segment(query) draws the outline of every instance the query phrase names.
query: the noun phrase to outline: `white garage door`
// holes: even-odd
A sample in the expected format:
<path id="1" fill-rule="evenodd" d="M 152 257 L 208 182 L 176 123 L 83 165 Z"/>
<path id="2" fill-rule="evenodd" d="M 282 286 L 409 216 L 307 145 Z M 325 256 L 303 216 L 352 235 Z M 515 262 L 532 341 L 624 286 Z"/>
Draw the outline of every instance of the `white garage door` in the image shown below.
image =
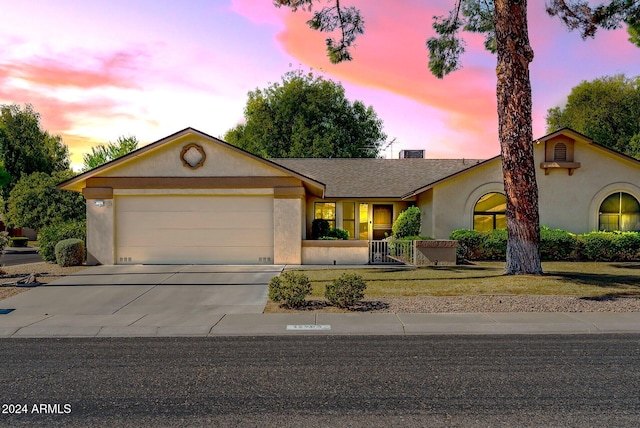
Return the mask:
<path id="1" fill-rule="evenodd" d="M 150 195 L 146 196 L 116 196 L 116 263 L 121 264 L 273 264 L 273 196 L 174 196 Z"/>

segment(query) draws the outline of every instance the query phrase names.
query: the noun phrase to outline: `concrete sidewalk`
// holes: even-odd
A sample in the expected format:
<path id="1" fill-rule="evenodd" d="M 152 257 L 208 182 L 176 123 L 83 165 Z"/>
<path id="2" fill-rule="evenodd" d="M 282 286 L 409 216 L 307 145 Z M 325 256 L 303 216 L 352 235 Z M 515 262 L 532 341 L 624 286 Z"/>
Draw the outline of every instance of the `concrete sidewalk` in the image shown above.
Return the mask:
<path id="1" fill-rule="evenodd" d="M 640 333 L 640 313 L 481 313 L 459 314 L 347 314 L 308 313 L 290 314 L 233 314 L 191 313 L 187 311 L 162 314 L 130 314 L 124 313 L 93 315 L 22 315 L 15 313 L 0 316 L 0 337 L 24 338 L 29 337 L 86 337 L 205 336 L 310 335 L 403 335 L 480 334 L 582 334 L 605 333 Z"/>

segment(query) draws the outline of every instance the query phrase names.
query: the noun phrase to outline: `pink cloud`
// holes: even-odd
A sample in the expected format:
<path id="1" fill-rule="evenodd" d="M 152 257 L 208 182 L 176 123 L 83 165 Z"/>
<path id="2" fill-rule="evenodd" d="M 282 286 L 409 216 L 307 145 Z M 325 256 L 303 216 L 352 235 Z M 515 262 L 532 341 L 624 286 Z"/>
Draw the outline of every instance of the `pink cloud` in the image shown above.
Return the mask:
<path id="1" fill-rule="evenodd" d="M 419 2 L 401 3 L 384 0 L 372 6 L 362 6 L 362 14 L 365 20 L 365 34 L 360 37 L 352 54 L 354 58 L 352 62 L 333 65 L 328 62 L 324 46 L 326 35 L 309 29 L 306 23 L 309 15 L 301 12 L 291 13 L 285 17 L 286 28 L 276 36 L 288 53 L 305 64 L 344 81 L 367 87 L 381 89 L 408 98 L 446 113 L 450 126 L 458 131 L 485 137 L 488 132 L 497 136 L 495 81 L 495 74 L 493 66 L 489 68 L 471 58 L 464 58 L 466 66 L 441 80 L 434 77 L 428 70 L 428 55 L 425 42 L 432 32 L 430 25 L 433 16 L 446 13 L 446 9 L 442 10 Z M 465 37 L 469 50 L 482 45 L 482 36 Z M 496 151 L 493 143 L 490 151 Z"/>
<path id="2" fill-rule="evenodd" d="M 71 101 L 60 98 L 53 90 L 61 88 L 76 88 L 81 90 L 99 88 L 113 88 L 130 89 L 139 87 L 136 76 L 140 69 L 140 58 L 147 54 L 140 50 L 122 50 L 103 54 L 83 52 L 74 56 L 57 56 L 56 58 L 41 56 L 25 59 L 15 59 L 0 64 L 0 101 L 5 103 L 32 104 L 41 115 L 43 127 L 53 133 L 62 134 L 71 130 L 77 124 L 78 118 L 92 114 L 97 114 L 102 118 L 114 118 L 124 116 L 133 118 L 133 114 L 118 111 L 123 108 L 121 103 L 106 96 L 98 96 L 86 94 L 79 99 Z M 20 79 L 24 82 L 18 86 L 11 79 Z"/>
<path id="3" fill-rule="evenodd" d="M 287 12 L 288 8 L 276 8 L 271 1 L 256 2 L 255 0 L 232 0 L 231 3 L 230 10 L 248 19 L 253 23 L 261 25 L 265 24 L 269 25 L 282 26 L 282 16 Z"/>
<path id="4" fill-rule="evenodd" d="M 20 78 L 34 84 L 56 87 L 92 88 L 110 86 L 129 88 L 135 87 L 132 75 L 137 70 L 140 57 L 146 55 L 139 51 L 120 51 L 103 55 L 83 56 L 91 59 L 95 65 L 94 67 L 80 67 L 76 65 L 78 58 L 64 58 L 63 60 L 44 57 L 37 57 L 23 61 L 17 60 L 0 64 L 0 75 Z"/>

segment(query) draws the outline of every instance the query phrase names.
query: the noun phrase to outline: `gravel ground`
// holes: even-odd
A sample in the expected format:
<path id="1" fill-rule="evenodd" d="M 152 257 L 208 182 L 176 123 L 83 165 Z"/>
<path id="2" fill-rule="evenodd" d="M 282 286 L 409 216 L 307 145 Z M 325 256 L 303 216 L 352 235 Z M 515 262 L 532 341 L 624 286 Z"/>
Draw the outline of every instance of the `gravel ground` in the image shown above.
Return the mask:
<path id="1" fill-rule="evenodd" d="M 481 295 L 477 296 L 434 297 L 427 296 L 409 297 L 396 297 L 382 298 L 378 300 L 364 300 L 349 310 L 342 310 L 329 305 L 323 300 L 309 300 L 306 306 L 298 309 L 286 309 L 270 302 L 264 313 L 325 312 L 337 313 L 346 312 L 401 313 L 465 313 L 488 312 L 640 312 L 640 296 L 592 298 L 583 298 L 575 296 L 498 295 Z"/>

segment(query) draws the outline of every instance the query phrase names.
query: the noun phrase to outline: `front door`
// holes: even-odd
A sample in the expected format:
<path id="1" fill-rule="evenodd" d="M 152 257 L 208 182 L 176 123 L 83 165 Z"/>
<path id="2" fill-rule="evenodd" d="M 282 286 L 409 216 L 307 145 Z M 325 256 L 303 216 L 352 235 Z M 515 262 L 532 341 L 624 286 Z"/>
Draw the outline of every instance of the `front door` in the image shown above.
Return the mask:
<path id="1" fill-rule="evenodd" d="M 373 205 L 373 240 L 381 240 L 392 235 L 393 209 L 393 204 L 385 204 L 383 205 Z"/>

